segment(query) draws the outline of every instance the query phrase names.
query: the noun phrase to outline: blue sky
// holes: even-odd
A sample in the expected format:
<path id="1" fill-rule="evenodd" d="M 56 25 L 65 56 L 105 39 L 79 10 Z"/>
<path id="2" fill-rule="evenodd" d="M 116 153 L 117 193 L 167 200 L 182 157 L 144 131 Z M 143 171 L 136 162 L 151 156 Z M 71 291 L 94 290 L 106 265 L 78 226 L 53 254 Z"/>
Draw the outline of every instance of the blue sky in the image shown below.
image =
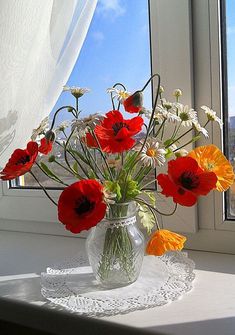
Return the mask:
<path id="1" fill-rule="evenodd" d="M 235 116 L 235 0 L 226 0 L 226 9 L 227 19 L 226 17 L 227 23 L 226 21 L 227 27 L 227 55 L 228 81 L 228 95 L 229 115 L 231 116 Z"/>
<path id="2" fill-rule="evenodd" d="M 151 74 L 150 65 L 149 31 L 148 28 L 148 9 L 147 0 L 99 0 L 97 7 L 86 38 L 77 61 L 67 84 L 69 86 L 89 87 L 92 91 L 83 96 L 80 100 L 80 108 L 82 112 L 81 116 L 98 112 L 107 113 L 111 108 L 110 96 L 106 93 L 106 89 L 110 87 L 117 82 L 121 82 L 132 92 L 142 87 Z M 73 97 L 68 93 L 62 93 L 53 110 L 54 111 L 61 106 L 68 103 L 73 104 Z M 145 93 L 145 108 L 150 107 L 150 89 Z M 68 119 L 67 115 L 62 115 L 59 121 L 63 119 Z"/>
<path id="3" fill-rule="evenodd" d="M 141 88 L 150 75 L 150 56 L 148 22 L 148 9 L 147 0 L 99 0 L 93 19 L 79 57 L 68 81 L 67 85 L 72 86 L 88 87 L 92 90 L 80 100 L 81 116 L 98 112 L 105 113 L 111 109 L 111 105 L 109 96 L 105 90 L 120 80 L 131 92 Z M 226 0 L 227 24 L 228 88 L 228 94 L 229 116 L 235 116 L 235 9 L 235 0 Z M 73 104 L 73 97 L 68 93 L 62 93 L 53 109 L 52 114 L 56 109 L 65 104 Z M 150 89 L 145 93 L 145 100 L 144 104 L 146 108 L 151 107 Z M 66 114 L 60 116 L 58 122 L 69 118 Z"/>

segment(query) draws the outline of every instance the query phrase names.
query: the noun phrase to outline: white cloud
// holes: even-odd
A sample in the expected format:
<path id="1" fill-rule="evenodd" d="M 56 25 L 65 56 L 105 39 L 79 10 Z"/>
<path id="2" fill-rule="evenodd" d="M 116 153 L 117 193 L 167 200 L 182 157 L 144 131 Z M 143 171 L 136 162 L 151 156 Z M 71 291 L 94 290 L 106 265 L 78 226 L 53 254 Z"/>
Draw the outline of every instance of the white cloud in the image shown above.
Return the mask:
<path id="1" fill-rule="evenodd" d="M 96 31 L 92 33 L 92 37 L 97 43 L 101 43 L 104 39 L 105 38 L 103 33 L 100 31 Z"/>
<path id="2" fill-rule="evenodd" d="M 121 16 L 121 15 L 125 14 L 126 10 L 120 0 L 100 0 L 98 4 L 98 10 L 102 15 L 107 16 L 111 15 L 115 17 Z"/>

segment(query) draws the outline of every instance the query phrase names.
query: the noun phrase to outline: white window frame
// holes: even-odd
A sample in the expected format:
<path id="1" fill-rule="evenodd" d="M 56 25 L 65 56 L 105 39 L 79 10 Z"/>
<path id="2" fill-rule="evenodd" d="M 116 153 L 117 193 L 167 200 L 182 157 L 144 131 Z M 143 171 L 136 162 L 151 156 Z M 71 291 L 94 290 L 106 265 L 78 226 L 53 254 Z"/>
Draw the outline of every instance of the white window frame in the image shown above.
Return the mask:
<path id="1" fill-rule="evenodd" d="M 220 5 L 218 0 L 182 0 L 178 1 L 164 0 L 151 0 L 152 12 L 152 26 L 157 35 L 157 39 L 153 41 L 153 72 L 160 72 L 167 88 L 165 93 L 170 96 L 173 89 L 179 87 L 184 91 L 185 103 L 189 104 L 199 111 L 201 105 L 208 105 L 217 111 L 218 116 L 222 118 L 222 94 L 221 71 L 220 28 Z M 223 194 L 215 191 L 208 196 L 200 198 L 198 205 L 194 207 L 194 212 L 181 207 L 180 212 L 181 216 L 185 213 L 184 219 L 188 224 L 193 233 L 185 233 L 188 239 L 186 247 L 190 249 L 202 250 L 218 252 L 235 253 L 235 222 L 227 221 L 225 219 Z M 223 150 L 223 134 L 217 124 L 211 124 L 209 129 L 210 137 L 209 141 L 200 140 L 198 145 L 213 143 Z M 167 217 L 165 227 L 174 227 L 174 215 L 171 220 L 173 224 L 168 225 L 169 220 Z M 175 19 L 181 17 L 179 24 L 174 26 Z M 181 231 L 186 232 L 183 225 Z M 178 230 L 178 224 L 175 225 Z"/>
<path id="2" fill-rule="evenodd" d="M 198 110 L 203 103 L 209 105 L 221 115 L 222 111 L 221 105 L 220 50 L 219 44 L 220 28 L 217 0 L 182 0 L 178 1 L 166 0 L 150 0 L 151 45 L 152 57 L 152 73 L 159 73 L 165 86 L 165 94 L 170 97 L 174 88 L 181 88 L 185 94 L 183 102 L 193 106 Z M 163 224 L 165 228 L 185 232 L 188 238 L 187 247 L 192 249 L 231 253 L 235 253 L 235 224 L 224 220 L 223 205 L 223 196 L 217 192 L 213 192 L 207 197 L 201 198 L 198 205 L 190 208 L 182 207 L 170 218 L 163 217 Z M 0 192 L 0 229 L 15 230 L 61 235 L 75 236 L 66 231 L 62 225 L 58 225 L 57 212 L 54 207 L 44 195 L 41 190 L 25 190 L 9 189 L 5 182 Z M 210 142 L 199 141 L 200 145 L 213 142 L 222 149 L 222 135 L 217 125 L 212 125 L 210 131 Z M 59 191 L 49 191 L 53 198 L 58 199 Z"/>
<path id="3" fill-rule="evenodd" d="M 45 196 L 42 190 L 9 189 L 7 183 L 3 183 L 2 188 L 2 195 L 0 203 L 0 229 L 15 230 L 64 235 L 67 235 L 62 225 L 58 225 L 57 212 L 54 206 Z M 164 60 L 157 68 L 161 68 L 163 73 L 165 64 L 171 64 L 171 71 L 168 72 L 168 76 L 161 75 L 168 84 L 168 82 L 174 72 L 176 78 L 181 77 L 180 85 L 185 91 L 187 99 L 187 103 L 191 104 L 192 100 L 192 89 L 190 85 L 192 81 L 190 60 L 191 54 L 191 37 L 188 31 L 190 11 L 189 6 L 185 6 L 184 0 L 174 5 L 170 12 L 174 19 L 174 25 L 168 26 L 168 36 L 175 42 L 174 47 L 179 50 L 177 52 L 178 57 L 170 57 Z M 174 216 L 170 217 L 166 220 L 164 216 L 162 219 L 162 224 L 170 229 L 181 231 L 193 232 L 196 231 L 196 208 L 179 208 Z M 169 17 L 169 2 L 166 7 L 163 1 L 150 1 L 150 16 L 151 28 L 158 37 L 158 45 L 163 56 L 166 50 L 167 45 L 164 40 L 164 34 L 159 19 L 164 15 Z M 178 30 L 178 37 L 184 33 L 183 39 L 185 40 L 184 46 L 187 51 L 184 58 L 187 64 L 183 71 L 179 71 L 182 67 L 181 61 L 177 63 L 177 59 L 180 60 L 180 55 L 181 51 L 178 47 L 177 40 L 172 38 L 172 34 Z M 161 210 L 165 209 L 167 213 L 171 210 L 169 207 L 169 201 L 158 202 Z M 156 48 L 155 43 L 157 39 L 152 39 L 151 49 L 153 53 L 153 61 Z M 60 193 L 61 192 L 54 190 L 48 192 L 57 200 Z M 177 87 L 178 81 L 176 80 L 167 86 L 169 90 Z M 158 72 L 154 70 L 154 60 L 153 63 L 153 73 Z M 189 225 L 187 217 L 191 218 Z M 159 11 L 161 14 L 157 17 Z M 156 21 L 159 24 L 155 25 Z"/>

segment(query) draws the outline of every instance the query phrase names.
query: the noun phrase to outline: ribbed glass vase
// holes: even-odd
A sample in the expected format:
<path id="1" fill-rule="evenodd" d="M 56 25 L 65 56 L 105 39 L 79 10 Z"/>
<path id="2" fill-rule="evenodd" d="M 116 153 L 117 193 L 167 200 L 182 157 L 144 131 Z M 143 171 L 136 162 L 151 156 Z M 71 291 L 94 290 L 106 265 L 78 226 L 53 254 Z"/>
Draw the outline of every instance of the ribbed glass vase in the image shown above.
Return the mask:
<path id="1" fill-rule="evenodd" d="M 109 206 L 105 218 L 91 230 L 86 243 L 88 258 L 94 274 L 97 280 L 103 287 L 110 288 L 114 288 L 128 285 L 134 282 L 138 277 L 141 269 L 144 253 L 144 237 L 136 223 L 136 204 L 133 200 L 133 202 L 113 204 Z"/>

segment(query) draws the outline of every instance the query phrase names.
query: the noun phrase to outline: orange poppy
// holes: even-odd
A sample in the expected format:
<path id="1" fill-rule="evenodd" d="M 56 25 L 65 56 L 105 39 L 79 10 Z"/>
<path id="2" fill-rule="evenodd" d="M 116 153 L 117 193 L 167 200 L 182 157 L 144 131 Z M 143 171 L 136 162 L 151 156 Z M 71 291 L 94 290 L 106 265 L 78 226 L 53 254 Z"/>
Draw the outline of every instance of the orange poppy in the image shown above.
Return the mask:
<path id="1" fill-rule="evenodd" d="M 146 253 L 149 255 L 162 256 L 165 252 L 169 251 L 178 250 L 182 250 L 184 246 L 185 240 L 186 242 L 186 237 L 183 236 L 165 229 L 162 229 L 155 231 L 151 236 L 146 248 Z"/>
<path id="2" fill-rule="evenodd" d="M 233 168 L 231 164 L 219 149 L 219 148 L 214 145 L 207 145 L 198 147 L 190 152 L 187 156 L 194 158 L 198 164 L 204 171 L 213 172 L 216 174 L 217 178 L 216 189 L 221 192 L 226 190 L 233 184 L 234 180 L 234 175 Z"/>

